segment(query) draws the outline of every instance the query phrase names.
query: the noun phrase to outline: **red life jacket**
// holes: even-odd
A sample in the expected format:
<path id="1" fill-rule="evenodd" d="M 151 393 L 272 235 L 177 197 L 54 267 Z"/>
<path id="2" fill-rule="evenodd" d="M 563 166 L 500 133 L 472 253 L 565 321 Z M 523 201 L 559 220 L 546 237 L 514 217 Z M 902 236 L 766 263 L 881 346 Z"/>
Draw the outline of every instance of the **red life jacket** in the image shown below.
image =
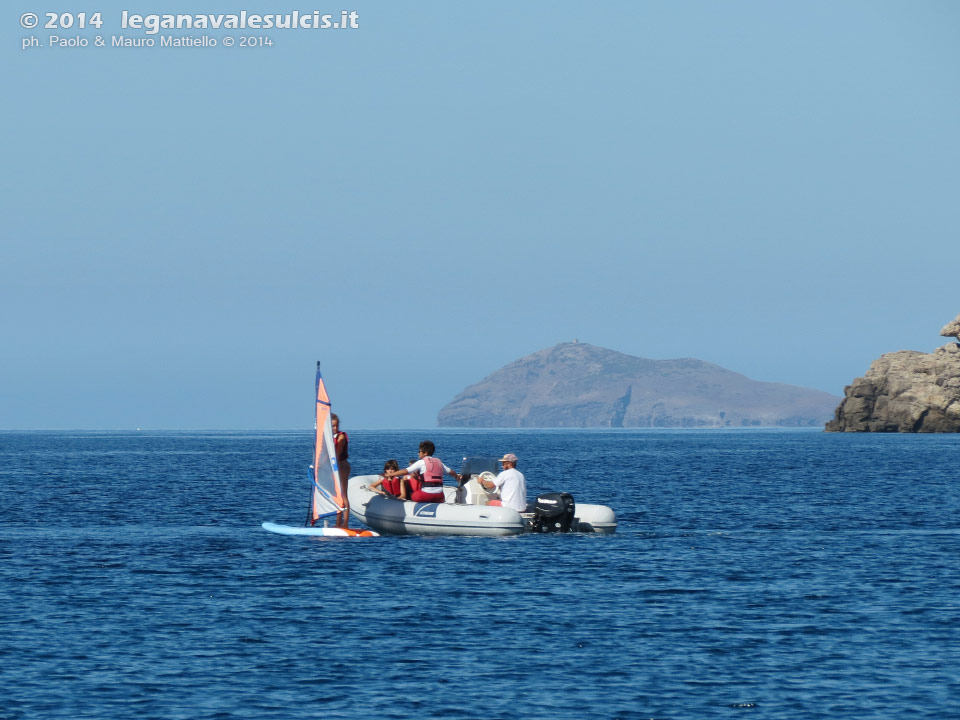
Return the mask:
<path id="1" fill-rule="evenodd" d="M 341 431 L 336 434 L 334 440 L 337 457 L 337 462 L 341 461 L 348 460 L 348 442 L 349 442 L 347 433 Z M 342 446 L 340 441 L 342 437 Z"/>
<path id="2" fill-rule="evenodd" d="M 442 492 L 443 480 L 443 465 L 441 461 L 431 456 L 425 456 L 423 459 L 425 467 L 425 471 L 423 474 L 422 487 L 425 492 Z"/>

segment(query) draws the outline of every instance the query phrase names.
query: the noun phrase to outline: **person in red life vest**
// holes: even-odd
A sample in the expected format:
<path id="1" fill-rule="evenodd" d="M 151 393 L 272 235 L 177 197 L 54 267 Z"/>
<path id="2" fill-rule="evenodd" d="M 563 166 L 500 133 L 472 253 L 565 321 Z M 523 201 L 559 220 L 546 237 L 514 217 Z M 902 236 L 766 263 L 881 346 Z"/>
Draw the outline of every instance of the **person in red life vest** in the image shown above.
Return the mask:
<path id="1" fill-rule="evenodd" d="M 407 473 L 396 479 L 399 483 L 400 493 L 400 499 L 407 500 L 412 493 L 420 488 L 422 480 L 422 476 L 420 472 Z M 413 466 L 418 463 L 418 459 L 415 458 L 408 461 L 408 466 Z"/>
<path id="2" fill-rule="evenodd" d="M 331 420 L 338 468 L 341 493 L 344 505 L 344 512 L 338 513 L 336 526 L 346 528 L 349 520 L 349 503 L 347 495 L 347 483 L 351 468 L 348 458 L 348 434 L 339 430 L 339 417 L 335 414 L 331 414 Z"/>
<path id="3" fill-rule="evenodd" d="M 421 476 L 420 482 L 413 479 L 410 483 L 412 492 L 408 498 L 406 492 L 401 492 L 401 497 L 416 502 L 429 502 L 440 503 L 444 502 L 443 485 L 443 477 L 444 473 L 448 474 L 459 480 L 457 473 L 444 464 L 438 458 L 434 458 L 435 446 L 432 441 L 426 440 L 419 445 L 419 459 L 404 470 L 395 470 L 384 474 L 388 477 L 396 477 L 402 475 Z"/>
<path id="4" fill-rule="evenodd" d="M 399 462 L 395 459 L 390 459 L 385 462 L 382 473 L 379 479 L 369 485 L 370 489 L 382 495 L 389 495 L 399 497 L 401 493 L 401 479 L 396 477 L 388 477 L 387 473 L 394 470 L 399 470 Z"/>

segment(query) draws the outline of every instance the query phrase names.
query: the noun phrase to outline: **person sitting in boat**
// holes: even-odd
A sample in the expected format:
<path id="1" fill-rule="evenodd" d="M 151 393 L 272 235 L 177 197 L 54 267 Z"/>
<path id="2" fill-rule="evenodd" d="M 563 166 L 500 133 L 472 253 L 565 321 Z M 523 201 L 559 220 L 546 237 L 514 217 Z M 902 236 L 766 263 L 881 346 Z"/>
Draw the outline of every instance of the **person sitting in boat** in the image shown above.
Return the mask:
<path id="1" fill-rule="evenodd" d="M 401 493 L 401 498 L 406 499 L 412 493 L 414 489 L 419 489 L 422 480 L 422 476 L 420 472 L 413 472 L 399 478 Z M 418 463 L 418 458 L 413 458 L 408 461 L 408 467 Z"/>
<path id="2" fill-rule="evenodd" d="M 520 512 L 525 512 L 527 506 L 525 477 L 516 469 L 517 457 L 514 453 L 507 453 L 497 461 L 503 466 L 503 470 L 492 480 L 480 478 L 479 482 L 485 489 L 490 490 L 496 489 L 500 495 L 500 500 L 490 500 L 489 505 L 500 505 L 510 507 Z"/>
<path id="3" fill-rule="evenodd" d="M 434 458 L 435 446 L 432 441 L 426 440 L 419 444 L 419 459 L 404 470 L 396 470 L 385 473 L 385 477 L 396 477 L 405 474 L 415 476 L 419 474 L 420 480 L 413 479 L 405 482 L 400 497 L 415 502 L 432 502 L 441 503 L 445 500 L 443 492 L 443 473 L 448 474 L 459 480 L 457 473 L 443 463 L 438 458 Z M 407 489 L 409 483 L 411 492 L 408 498 Z"/>
<path id="4" fill-rule="evenodd" d="M 394 470 L 399 470 L 399 462 L 395 459 L 388 459 L 384 465 L 382 473 L 378 480 L 369 485 L 370 489 L 378 493 L 378 494 L 399 497 L 401 493 L 401 479 L 396 477 L 388 477 L 387 473 Z"/>

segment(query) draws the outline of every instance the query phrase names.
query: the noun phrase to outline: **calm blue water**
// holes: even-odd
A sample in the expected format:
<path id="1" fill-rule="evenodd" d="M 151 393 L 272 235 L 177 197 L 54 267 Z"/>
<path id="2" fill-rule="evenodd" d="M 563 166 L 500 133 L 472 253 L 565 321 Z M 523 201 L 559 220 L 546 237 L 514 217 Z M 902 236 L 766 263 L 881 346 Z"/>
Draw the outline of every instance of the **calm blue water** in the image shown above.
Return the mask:
<path id="1" fill-rule="evenodd" d="M 615 536 L 526 536 L 505 539 L 388 537 L 366 540 L 322 540 L 276 536 L 259 529 L 263 520 L 300 524 L 305 516 L 310 434 L 0 434 L 0 718 L 623 718 L 955 718 L 960 716 L 960 436 L 830 435 L 804 431 L 351 432 L 351 459 L 356 473 L 376 472 L 387 457 L 410 459 L 423 436 L 435 439 L 439 457 L 454 466 L 464 454 L 516 452 L 531 491 L 570 490 L 579 501 L 611 504 L 621 520 Z"/>

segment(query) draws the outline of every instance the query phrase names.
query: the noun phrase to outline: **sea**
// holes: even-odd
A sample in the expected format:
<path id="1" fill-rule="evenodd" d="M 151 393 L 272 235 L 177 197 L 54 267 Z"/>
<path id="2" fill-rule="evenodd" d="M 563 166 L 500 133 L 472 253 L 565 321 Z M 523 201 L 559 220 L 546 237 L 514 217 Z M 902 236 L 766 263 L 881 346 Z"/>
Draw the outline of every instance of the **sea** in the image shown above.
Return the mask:
<path id="1" fill-rule="evenodd" d="M 960 715 L 960 435 L 827 434 L 817 430 L 481 430 L 353 431 L 347 427 L 354 473 L 376 473 L 387 459 L 411 460 L 421 439 L 434 440 L 439 457 L 455 469 L 465 455 L 516 453 L 530 493 L 569 491 L 577 501 L 610 505 L 620 521 L 615 535 L 527 535 L 507 538 L 451 537 L 307 538 L 275 535 L 260 529 L 263 520 L 300 526 L 306 517 L 312 432 L 0 432 L 0 719 L 155 718 L 212 719 L 598 719 L 950 719 Z"/>

